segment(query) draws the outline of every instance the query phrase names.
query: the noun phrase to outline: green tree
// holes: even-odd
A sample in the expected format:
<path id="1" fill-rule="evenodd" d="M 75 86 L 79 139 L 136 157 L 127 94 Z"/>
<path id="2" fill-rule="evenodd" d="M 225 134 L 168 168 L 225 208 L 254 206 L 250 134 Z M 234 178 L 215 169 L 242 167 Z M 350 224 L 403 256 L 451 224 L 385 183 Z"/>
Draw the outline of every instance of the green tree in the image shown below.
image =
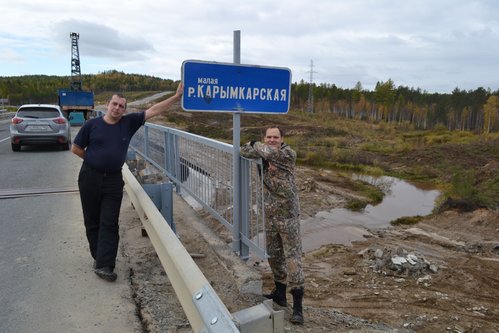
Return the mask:
<path id="1" fill-rule="evenodd" d="M 497 126 L 499 117 L 499 100 L 498 96 L 493 95 L 488 98 L 488 99 L 486 103 L 483 107 L 484 113 L 484 133 L 488 133 Z"/>
<path id="2" fill-rule="evenodd" d="M 390 79 L 386 82 L 377 82 L 375 90 L 375 96 L 377 105 L 381 112 L 377 116 L 379 120 L 383 119 L 389 122 L 390 118 L 390 112 L 392 111 L 396 97 L 394 82 Z"/>

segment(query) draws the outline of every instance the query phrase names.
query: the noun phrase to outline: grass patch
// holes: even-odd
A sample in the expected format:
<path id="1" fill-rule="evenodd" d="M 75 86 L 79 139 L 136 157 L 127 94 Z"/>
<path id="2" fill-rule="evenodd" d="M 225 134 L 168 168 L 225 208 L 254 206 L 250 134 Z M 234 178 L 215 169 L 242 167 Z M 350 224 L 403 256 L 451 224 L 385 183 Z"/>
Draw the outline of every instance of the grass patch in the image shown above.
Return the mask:
<path id="1" fill-rule="evenodd" d="M 486 207 L 498 210 L 499 206 L 497 201 L 499 197 L 499 176 L 497 173 L 487 174 L 480 176 L 485 179 L 480 180 L 475 170 L 455 170 L 453 173 L 450 184 L 444 194 L 448 200 L 461 202 L 472 207 Z"/>
<path id="2" fill-rule="evenodd" d="M 360 212 L 367 206 L 368 202 L 363 200 L 357 199 L 351 199 L 347 201 L 346 208 L 352 211 L 359 212 Z"/>
<path id="3" fill-rule="evenodd" d="M 406 217 L 402 217 L 391 221 L 390 224 L 394 226 L 399 225 L 412 225 L 416 224 L 421 221 L 424 217 L 422 216 L 417 215 L 417 216 Z"/>
<path id="4" fill-rule="evenodd" d="M 369 203 L 373 205 L 379 204 L 383 200 L 384 194 L 383 190 L 382 189 L 370 184 L 360 180 L 355 180 L 354 185 L 355 189 L 360 192 L 369 199 Z"/>

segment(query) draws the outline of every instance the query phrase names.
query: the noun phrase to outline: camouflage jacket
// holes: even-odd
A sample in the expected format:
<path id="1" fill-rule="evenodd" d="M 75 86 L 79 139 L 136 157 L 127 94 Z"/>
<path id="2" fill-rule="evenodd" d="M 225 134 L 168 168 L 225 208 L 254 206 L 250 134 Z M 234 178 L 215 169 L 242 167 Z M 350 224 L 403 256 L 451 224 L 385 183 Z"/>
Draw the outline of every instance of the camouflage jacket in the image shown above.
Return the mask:
<path id="1" fill-rule="evenodd" d="M 244 144 L 240 150 L 241 156 L 248 158 L 263 158 L 263 178 L 265 193 L 265 200 L 266 214 L 268 218 L 294 218 L 299 216 L 299 205 L 298 192 L 295 179 L 296 152 L 288 145 L 283 143 L 279 149 L 274 148 L 260 142 L 255 142 L 253 146 L 249 143 Z"/>

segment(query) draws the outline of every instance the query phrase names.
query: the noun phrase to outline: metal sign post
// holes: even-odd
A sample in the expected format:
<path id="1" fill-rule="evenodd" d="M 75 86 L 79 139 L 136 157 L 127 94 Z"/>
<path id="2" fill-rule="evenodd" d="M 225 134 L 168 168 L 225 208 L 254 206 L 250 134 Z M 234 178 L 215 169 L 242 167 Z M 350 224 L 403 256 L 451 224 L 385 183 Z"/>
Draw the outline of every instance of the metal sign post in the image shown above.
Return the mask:
<path id="1" fill-rule="evenodd" d="M 233 115 L 233 180 L 234 183 L 233 190 L 234 203 L 233 208 L 234 219 L 233 226 L 233 234 L 232 251 L 239 252 L 242 257 L 241 239 L 240 235 L 241 223 L 241 188 L 240 165 L 240 112 L 235 112 Z M 234 31 L 233 40 L 234 44 L 233 49 L 233 60 L 235 64 L 240 64 L 240 30 Z"/>

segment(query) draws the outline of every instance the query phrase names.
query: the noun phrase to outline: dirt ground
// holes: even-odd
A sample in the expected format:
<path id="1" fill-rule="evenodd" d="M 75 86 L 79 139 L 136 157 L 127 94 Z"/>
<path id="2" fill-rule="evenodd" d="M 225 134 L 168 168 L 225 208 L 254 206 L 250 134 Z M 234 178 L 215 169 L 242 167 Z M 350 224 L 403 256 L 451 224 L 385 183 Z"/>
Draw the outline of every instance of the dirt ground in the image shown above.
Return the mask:
<path id="1" fill-rule="evenodd" d="M 499 332 L 499 213 L 482 209 L 464 213 L 453 210 L 430 216 L 413 225 L 391 227 L 377 231 L 367 230 L 364 238 L 349 245 L 329 244 L 304 254 L 303 260 L 306 285 L 304 304 L 305 326 L 291 325 L 288 320 L 291 310 L 291 295 L 287 295 L 290 307 L 281 309 L 285 311 L 285 332 Z M 143 322 L 143 332 L 190 332 L 189 324 L 155 253 L 146 237 L 141 237 L 140 220 L 134 216 L 134 210 L 125 202 L 123 216 L 128 216 L 122 222 L 122 251 L 130 268 L 130 277 L 139 316 Z M 239 294 L 231 277 L 230 270 L 202 237 L 203 231 L 193 220 L 210 221 L 209 215 L 203 211 L 193 212 L 180 197 L 176 197 L 174 205 L 174 218 L 180 238 L 189 253 L 202 254 L 194 259 L 231 313 L 259 304 L 263 300 L 259 295 Z M 297 177 L 301 189 L 300 198 L 304 217 L 312 216 L 319 211 L 343 206 L 347 199 L 360 196 L 345 183 L 325 181 L 324 177 L 311 176 L 310 170 L 300 168 Z M 272 288 L 271 273 L 265 261 L 254 260 L 246 263 L 262 275 L 264 292 Z M 413 264 L 395 265 L 394 260 L 414 260 Z"/>
<path id="2" fill-rule="evenodd" d="M 331 244 L 305 254 L 304 263 L 307 280 L 307 297 L 305 301 L 308 310 L 319 308 L 331 308 L 372 322 L 383 323 L 399 331 L 432 332 L 499 332 L 499 279 L 497 275 L 499 264 L 499 214 L 486 210 L 477 210 L 467 213 L 451 210 L 425 218 L 415 225 L 390 227 L 386 229 L 373 231 L 361 241 L 353 242 L 351 246 Z M 392 257 L 407 257 L 411 254 L 424 263 L 417 269 L 403 269 L 392 264 Z M 328 319 L 313 316 L 310 310 L 309 324 L 315 332 Z M 319 184 L 322 194 L 329 192 L 327 185 Z M 335 188 L 334 193 L 349 193 L 348 189 Z M 334 331 L 348 331 L 348 327 L 334 327 Z M 302 193 L 302 197 L 306 197 L 308 193 Z M 266 280 L 270 286 L 270 276 Z M 308 200 L 304 200 L 306 208 Z"/>

